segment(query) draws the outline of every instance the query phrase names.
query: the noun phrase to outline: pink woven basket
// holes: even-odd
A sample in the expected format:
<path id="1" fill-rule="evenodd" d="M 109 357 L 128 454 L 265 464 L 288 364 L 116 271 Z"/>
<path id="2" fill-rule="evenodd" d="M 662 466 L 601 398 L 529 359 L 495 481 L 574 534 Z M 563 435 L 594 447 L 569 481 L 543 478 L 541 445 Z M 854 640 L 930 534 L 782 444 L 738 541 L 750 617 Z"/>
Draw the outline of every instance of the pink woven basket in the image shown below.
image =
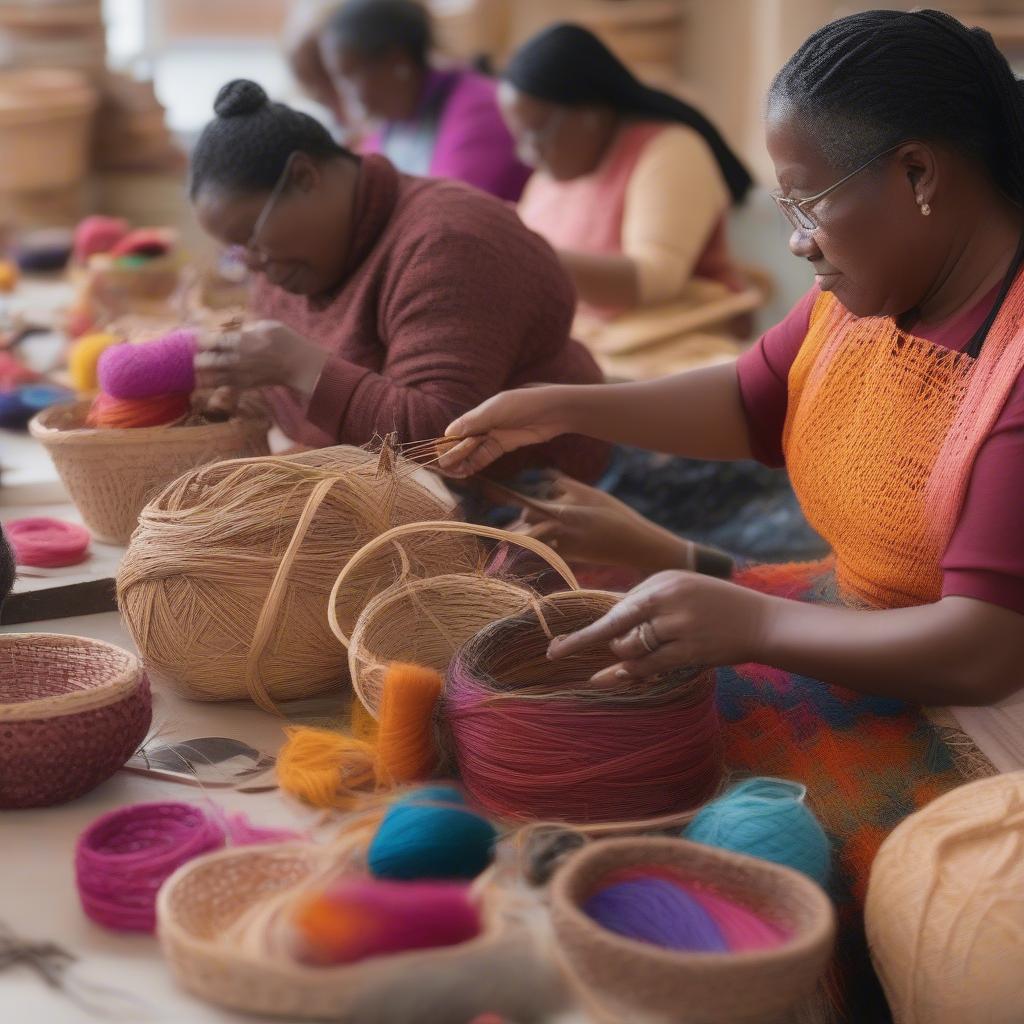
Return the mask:
<path id="1" fill-rule="evenodd" d="M 56 634 L 0 634 L 0 809 L 31 808 L 63 803 L 83 795 L 113 775 L 141 744 L 151 724 L 151 691 L 138 659 L 124 650 L 100 641 Z"/>

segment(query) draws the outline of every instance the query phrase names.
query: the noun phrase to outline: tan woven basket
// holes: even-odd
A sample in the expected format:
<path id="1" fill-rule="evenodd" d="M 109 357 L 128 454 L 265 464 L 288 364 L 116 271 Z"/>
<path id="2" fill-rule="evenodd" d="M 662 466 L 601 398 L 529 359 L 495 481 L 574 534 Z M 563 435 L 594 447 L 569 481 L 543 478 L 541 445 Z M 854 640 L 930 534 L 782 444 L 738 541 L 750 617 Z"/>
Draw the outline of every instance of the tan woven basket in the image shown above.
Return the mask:
<path id="1" fill-rule="evenodd" d="M 768 862 L 679 839 L 646 837 L 603 840 L 575 852 L 558 870 L 552 882 L 550 896 L 553 920 L 561 951 L 574 977 L 619 1021 L 657 1020 L 693 1024 L 780 1024 L 799 1002 L 812 995 L 829 963 L 835 930 L 833 906 L 822 889 L 801 873 Z M 777 949 L 740 953 L 689 953 L 669 950 L 616 935 L 593 921 L 580 908 L 602 878 L 614 870 L 642 866 L 670 867 L 757 912 L 787 930 L 792 938 Z"/>
<path id="2" fill-rule="evenodd" d="M 237 417 L 225 422 L 198 426 L 169 426 L 129 429 L 92 429 L 83 426 L 89 402 L 74 402 L 51 407 L 34 418 L 29 427 L 31 435 L 46 447 L 66 488 L 88 527 L 98 541 L 126 545 L 136 525 L 142 508 L 168 484 L 193 468 L 223 460 L 268 454 L 268 421 L 259 417 Z"/>
<path id="3" fill-rule="evenodd" d="M 55 634 L 0 634 L 0 809 L 46 806 L 75 799 L 112 776 L 144 740 L 151 721 L 151 696 L 140 662 L 131 653 L 101 641 Z"/>
<path id="4" fill-rule="evenodd" d="M 455 573 L 415 579 L 401 578 L 366 604 L 349 638 L 336 615 L 338 595 L 363 561 L 390 544 L 398 547 L 401 538 L 426 531 L 485 537 L 519 546 L 540 556 L 558 573 L 573 591 L 580 588 L 569 566 L 548 546 L 530 537 L 484 526 L 458 522 L 446 523 L 431 522 L 400 525 L 371 540 L 351 558 L 339 575 L 329 600 L 329 617 L 333 633 L 349 651 L 349 668 L 355 692 L 368 711 L 377 718 L 384 677 L 391 662 L 411 662 L 435 669 L 444 676 L 455 652 L 485 626 L 522 610 L 537 597 L 527 585 L 480 573 Z"/>
<path id="5" fill-rule="evenodd" d="M 339 1024 L 449 1024 L 491 1011 L 523 1024 L 546 1021 L 565 1001 L 565 991 L 550 958 L 536 956 L 532 937 L 493 914 L 492 926 L 479 938 L 455 947 L 384 956 L 336 968 L 308 968 L 291 960 L 284 951 L 237 939 L 237 927 L 244 914 L 259 913 L 258 905 L 292 890 L 329 865 L 329 851 L 309 845 L 286 844 L 221 851 L 183 865 L 162 887 L 157 902 L 158 936 L 174 975 L 182 986 L 205 1001 L 245 1012 L 294 1019 L 328 1019 Z"/>

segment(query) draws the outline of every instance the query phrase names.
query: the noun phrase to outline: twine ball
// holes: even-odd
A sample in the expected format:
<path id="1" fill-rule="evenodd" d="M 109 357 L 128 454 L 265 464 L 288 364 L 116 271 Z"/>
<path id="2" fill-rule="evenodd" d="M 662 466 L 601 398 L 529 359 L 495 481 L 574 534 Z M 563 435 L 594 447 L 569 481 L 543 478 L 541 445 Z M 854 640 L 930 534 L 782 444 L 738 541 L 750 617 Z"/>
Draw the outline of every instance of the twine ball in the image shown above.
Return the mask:
<path id="1" fill-rule="evenodd" d="M 339 570 L 364 543 L 396 524 L 448 518 L 455 506 L 432 492 L 409 463 L 400 460 L 389 470 L 381 473 L 378 456 L 357 448 L 341 446 L 301 455 L 234 460 L 208 466 L 182 476 L 144 509 L 118 575 L 118 602 L 124 620 L 153 678 L 192 698 L 214 701 L 249 697 L 268 710 L 276 710 L 275 701 L 305 697 L 343 685 L 347 678 L 347 653 L 330 632 L 326 604 Z M 478 563 L 479 549 L 463 537 L 423 532 L 370 558 L 339 595 L 337 615 L 350 628 L 369 596 L 393 580 L 406 560 L 412 571 L 424 575 Z"/>
<path id="2" fill-rule="evenodd" d="M 72 346 L 68 356 L 68 370 L 74 389 L 81 394 L 90 394 L 99 389 L 98 366 L 100 358 L 106 350 L 119 344 L 121 339 L 108 331 L 83 335 Z"/>
<path id="3" fill-rule="evenodd" d="M 830 875 L 831 857 L 829 841 L 816 817 L 805 804 L 806 787 L 781 779 L 761 777 L 744 781 L 702 809 L 681 834 L 688 840 L 767 860 L 802 872 L 824 887 Z"/>
<path id="4" fill-rule="evenodd" d="M 454 787 L 425 787 L 400 800 L 388 810 L 369 848 L 368 866 L 375 877 L 397 880 L 447 880 L 475 878 L 491 863 L 497 832 L 491 823 L 465 806 L 463 795 Z"/>
<path id="5" fill-rule="evenodd" d="M 867 937 L 872 956 L 897 1024 L 1019 1024 L 1022 1018 L 1022 975 L 1024 971 L 1024 770 L 969 783 L 946 793 L 903 821 L 882 844 L 872 866 L 865 908 Z"/>
<path id="6" fill-rule="evenodd" d="M 194 360 L 197 344 L 196 331 L 180 329 L 145 343 L 120 345 L 108 348 L 100 355 L 98 365 L 98 382 L 102 391 L 113 398 L 125 400 L 138 400 L 173 394 L 190 394 L 195 388 Z"/>

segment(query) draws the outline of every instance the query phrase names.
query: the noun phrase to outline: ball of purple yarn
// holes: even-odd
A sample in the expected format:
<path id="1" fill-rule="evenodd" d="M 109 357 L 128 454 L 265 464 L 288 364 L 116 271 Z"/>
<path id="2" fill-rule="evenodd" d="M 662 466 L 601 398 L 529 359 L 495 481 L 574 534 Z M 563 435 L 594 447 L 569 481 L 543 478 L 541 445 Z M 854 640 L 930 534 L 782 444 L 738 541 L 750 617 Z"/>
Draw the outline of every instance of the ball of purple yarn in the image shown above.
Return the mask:
<path id="1" fill-rule="evenodd" d="M 679 885 L 662 878 L 653 877 L 627 880 L 610 884 L 598 890 L 583 903 L 582 909 L 590 917 L 605 928 L 621 936 L 673 950 L 701 952 L 726 952 L 730 949 L 718 926 L 703 905 Z"/>
<path id="2" fill-rule="evenodd" d="M 142 399 L 164 395 L 192 393 L 195 386 L 194 358 L 197 344 L 196 332 L 188 329 L 179 329 L 146 343 L 115 345 L 105 350 L 100 356 L 97 367 L 98 382 L 101 390 L 109 396 L 119 399 Z"/>

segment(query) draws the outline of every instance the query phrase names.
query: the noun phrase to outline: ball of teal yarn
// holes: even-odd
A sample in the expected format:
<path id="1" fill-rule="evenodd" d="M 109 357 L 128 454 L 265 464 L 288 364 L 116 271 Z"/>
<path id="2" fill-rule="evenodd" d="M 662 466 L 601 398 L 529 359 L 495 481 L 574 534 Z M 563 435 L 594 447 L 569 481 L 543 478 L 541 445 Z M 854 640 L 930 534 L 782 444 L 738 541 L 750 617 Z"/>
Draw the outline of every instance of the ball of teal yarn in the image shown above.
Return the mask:
<path id="1" fill-rule="evenodd" d="M 700 843 L 763 859 L 801 871 L 823 886 L 827 885 L 831 868 L 831 852 L 828 839 L 818 820 L 804 802 L 806 787 L 781 779 L 761 777 L 746 780 L 703 808 L 683 831 L 683 838 Z"/>
<path id="2" fill-rule="evenodd" d="M 475 878 L 491 863 L 497 832 L 491 823 L 465 806 L 461 791 L 452 787 L 425 787 L 396 802 L 387 812 L 371 843 L 368 854 L 368 867 L 375 877 L 396 880 L 447 880 Z"/>

